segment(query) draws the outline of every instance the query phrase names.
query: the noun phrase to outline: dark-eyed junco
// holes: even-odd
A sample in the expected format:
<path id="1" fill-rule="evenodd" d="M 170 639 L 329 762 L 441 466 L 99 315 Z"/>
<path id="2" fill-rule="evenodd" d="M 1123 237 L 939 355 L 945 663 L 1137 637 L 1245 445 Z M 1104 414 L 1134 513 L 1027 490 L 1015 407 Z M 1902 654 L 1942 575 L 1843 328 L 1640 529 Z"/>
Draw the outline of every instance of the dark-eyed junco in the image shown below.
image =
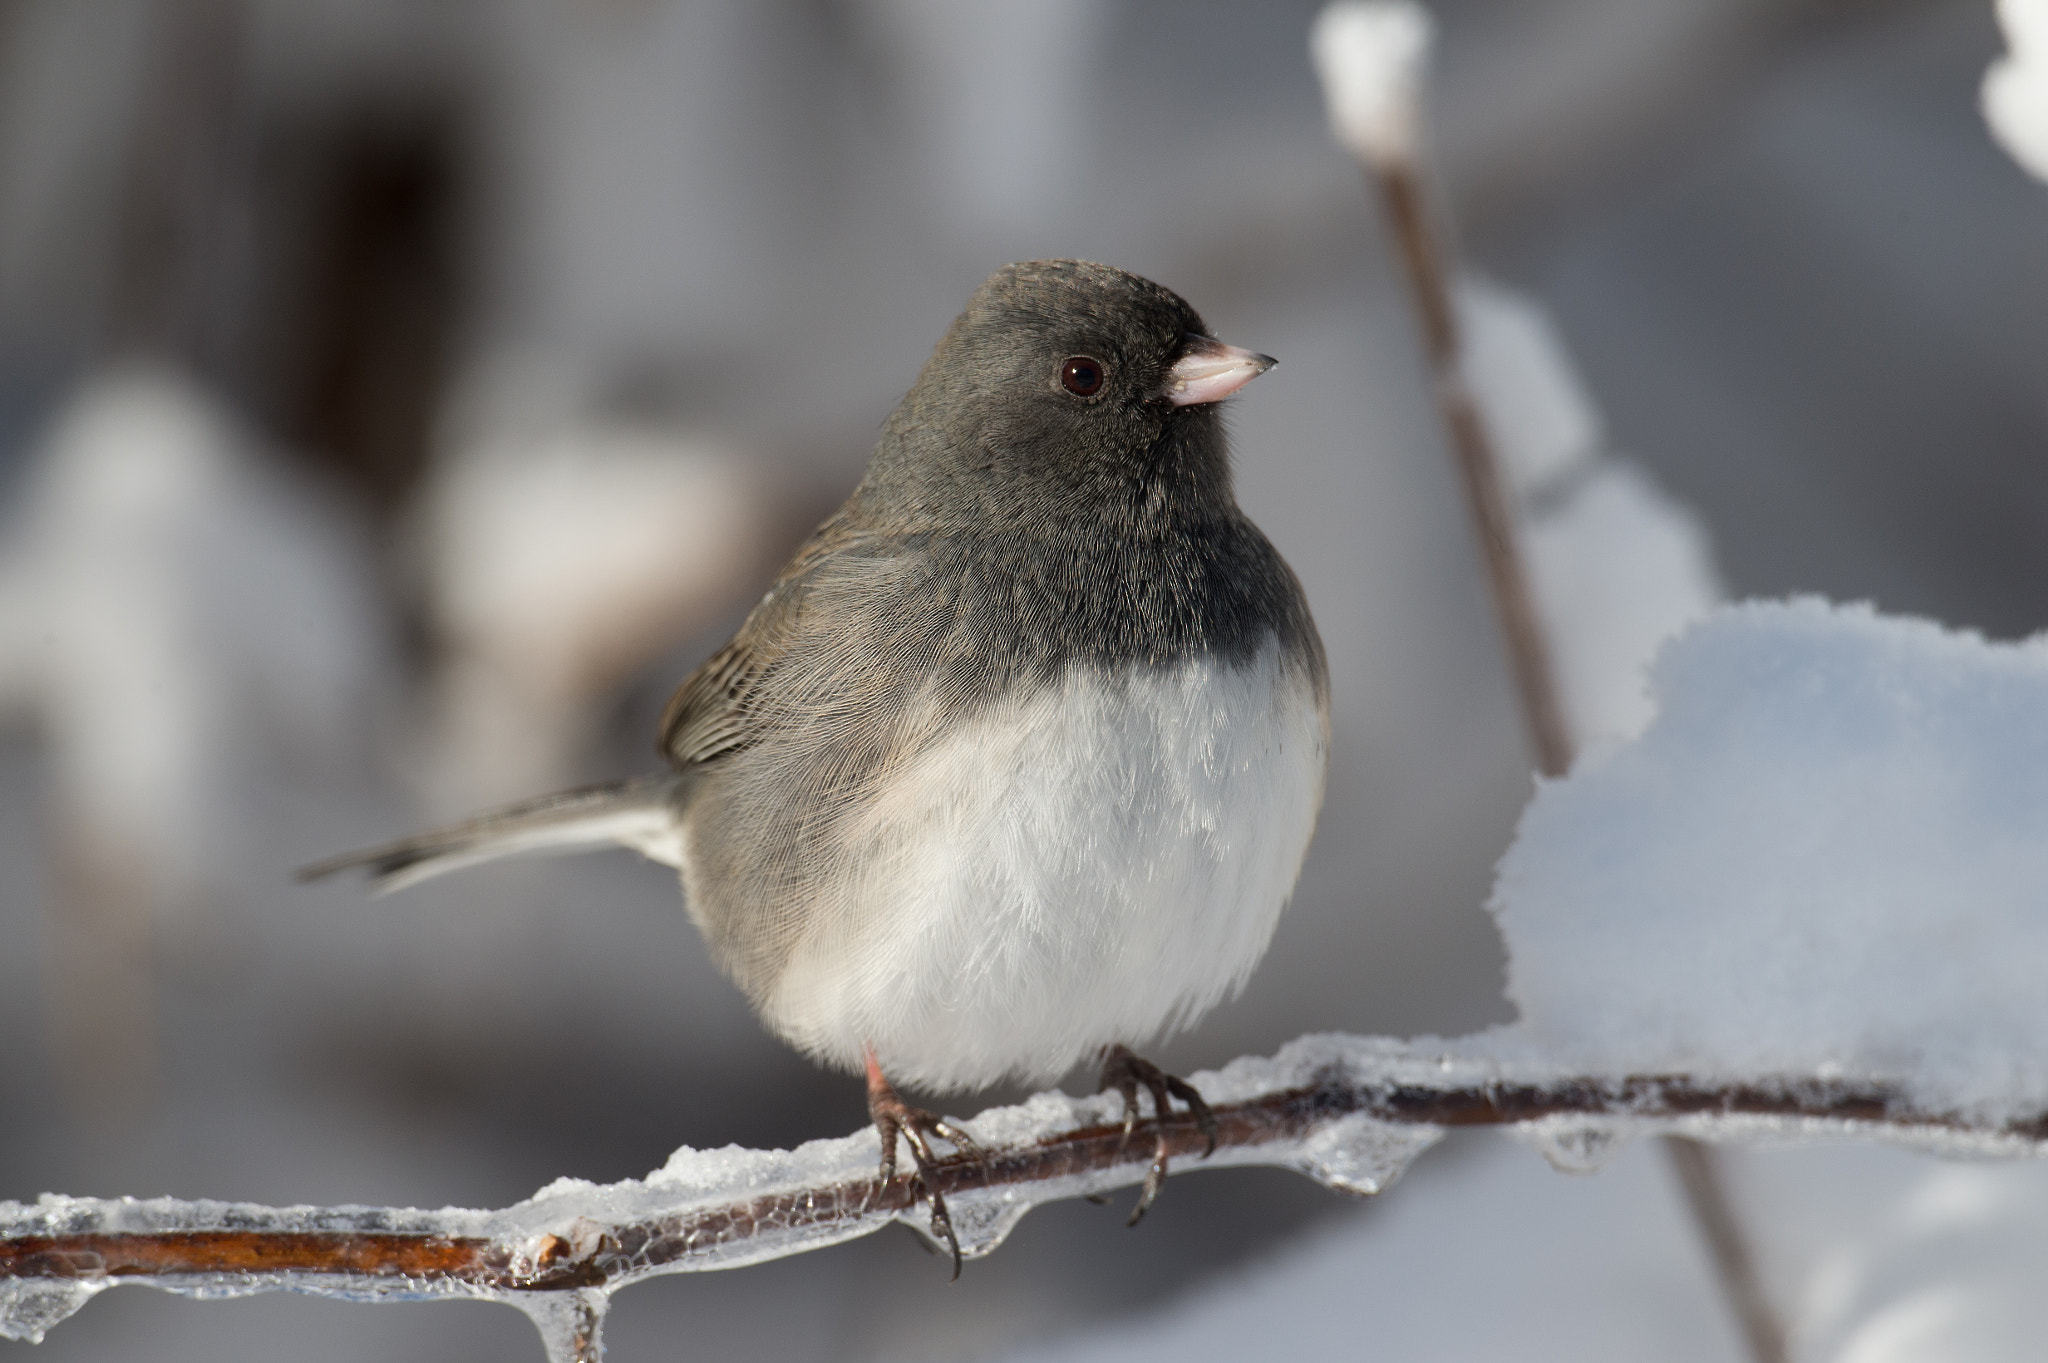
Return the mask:
<path id="1" fill-rule="evenodd" d="M 961 1144 L 962 1132 L 903 1103 L 884 1076 L 947 1092 L 1013 1078 L 1044 1082 L 1097 1055 L 1134 1121 L 1141 1086 L 1164 1118 L 1170 1093 L 1207 1123 L 1200 1095 L 1125 1049 L 1186 1025 L 1241 986 L 1265 950 L 1306 852 L 1324 787 L 1328 673 L 1298 580 L 1235 502 L 1219 401 L 1271 366 L 1272 359 L 1218 343 L 1182 298 L 1144 279 L 1096 263 L 1057 261 L 1007 265 L 981 285 L 889 420 L 860 486 L 800 549 L 733 639 L 679 687 L 660 726 L 669 772 L 535 800 L 461 825 L 308 867 L 311 876 L 361 863 L 386 890 L 509 853 L 621 844 L 679 869 L 690 916 L 770 1029 L 817 1060 L 866 1075 L 888 1180 L 900 1131 L 924 1172 L 933 1135 Z M 936 1233 L 952 1237 L 936 1187 L 924 1178 Z M 1136 1214 L 1148 1205 L 1165 1173 L 1163 1140 Z"/>

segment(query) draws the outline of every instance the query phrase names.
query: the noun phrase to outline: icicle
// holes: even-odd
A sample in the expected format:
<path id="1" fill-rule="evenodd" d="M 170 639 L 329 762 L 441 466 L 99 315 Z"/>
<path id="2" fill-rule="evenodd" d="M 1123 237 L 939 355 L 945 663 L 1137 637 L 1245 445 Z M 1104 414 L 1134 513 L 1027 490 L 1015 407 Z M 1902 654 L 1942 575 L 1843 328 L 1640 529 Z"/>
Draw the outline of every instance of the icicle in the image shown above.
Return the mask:
<path id="1" fill-rule="evenodd" d="M 1361 1196 L 1374 1195 L 1384 1190 L 1424 1151 L 1437 1142 L 1443 1134 L 1441 1127 L 1388 1123 L 1363 1114 L 1353 1114 L 1320 1129 L 1303 1142 L 1295 1166 L 1310 1177 L 1335 1190 Z"/>
<path id="2" fill-rule="evenodd" d="M 0 1279 L 0 1338 L 40 1343 L 48 1330 L 73 1314 L 99 1292 L 112 1285 L 110 1280 L 51 1279 L 47 1280 Z"/>
<path id="3" fill-rule="evenodd" d="M 533 1321 L 542 1338 L 548 1363 L 600 1363 L 603 1357 L 602 1326 L 610 1295 L 600 1288 L 573 1291 L 515 1294 L 502 1298 L 518 1306 Z"/>
<path id="4" fill-rule="evenodd" d="M 1536 1149 L 1555 1170 L 1570 1174 L 1590 1174 L 1598 1172 L 1635 1132 L 1632 1124 L 1613 1120 L 1567 1116 L 1545 1118 L 1516 1128 L 1516 1135 Z"/>

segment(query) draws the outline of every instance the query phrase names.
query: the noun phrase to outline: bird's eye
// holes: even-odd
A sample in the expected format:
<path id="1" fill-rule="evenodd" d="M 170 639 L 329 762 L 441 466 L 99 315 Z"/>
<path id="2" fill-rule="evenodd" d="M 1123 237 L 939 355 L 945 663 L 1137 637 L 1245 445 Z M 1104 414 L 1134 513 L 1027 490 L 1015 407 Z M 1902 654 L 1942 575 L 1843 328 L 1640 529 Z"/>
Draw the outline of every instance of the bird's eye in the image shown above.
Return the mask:
<path id="1" fill-rule="evenodd" d="M 1061 383 L 1068 392 L 1080 397 L 1091 397 L 1099 391 L 1104 381 L 1104 366 L 1096 359 L 1085 356 L 1072 356 L 1063 362 L 1060 372 Z"/>

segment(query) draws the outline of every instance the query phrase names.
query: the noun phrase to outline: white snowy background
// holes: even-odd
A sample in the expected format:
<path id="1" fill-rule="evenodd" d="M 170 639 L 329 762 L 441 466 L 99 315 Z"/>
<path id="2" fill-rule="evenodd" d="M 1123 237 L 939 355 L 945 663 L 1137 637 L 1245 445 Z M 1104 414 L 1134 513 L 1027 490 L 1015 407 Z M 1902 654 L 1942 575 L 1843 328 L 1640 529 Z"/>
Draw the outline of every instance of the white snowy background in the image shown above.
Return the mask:
<path id="1" fill-rule="evenodd" d="M 0 24 L 0 788 L 0 1195 L 160 1193 L 277 1202 L 508 1205 L 557 1176 L 638 1177 L 679 1144 L 785 1146 L 860 1123 L 859 1091 L 765 1039 L 686 929 L 668 876 L 620 856 L 479 873 L 387 901 L 289 881 L 289 868 L 546 771 L 586 777 L 641 765 L 661 692 L 728 629 L 788 545 L 855 477 L 875 427 L 972 284 L 1002 259 L 1070 253 L 1115 261 L 1181 289 L 1223 337 L 1282 357 L 1235 412 L 1241 497 L 1302 573 L 1332 655 L 1338 728 L 1329 804 L 1296 904 L 1248 994 L 1161 1055 L 1192 1070 L 1314 1030 L 1463 1035 L 1548 997 L 1533 957 L 1510 980 L 1487 898 L 1532 784 L 1474 555 L 1372 202 L 1327 132 L 1305 49 L 1312 4 L 800 4 L 654 0 L 449 4 L 16 0 Z M 1481 400 L 1519 412 L 1509 453 L 1554 627 L 1634 619 L 1568 655 L 1639 649 L 1669 615 L 1586 608 L 1611 552 L 1661 571 L 1667 604 L 1812 591 L 2011 640 L 2048 626 L 2048 195 L 2021 167 L 2040 135 L 2040 4 L 2005 0 L 2013 60 L 1978 94 L 2007 40 L 1989 3 L 1772 0 L 1446 2 L 1432 111 L 1451 204 L 1476 276 L 1466 291 Z M 953 1288 L 907 1235 L 889 1235 L 737 1273 L 655 1281 L 621 1295 L 607 1330 L 614 1357 L 1096 1357 L 1325 1349 L 1395 1358 L 1740 1358 L 1695 1235 L 1654 1147 L 1631 1146 L 1597 1177 L 1563 1179 L 1524 1149 L 1476 1137 L 1434 1151 L 1386 1198 L 1358 1207 L 1281 1173 L 1242 1171 L 1177 1179 L 1140 1232 L 1083 1203 L 1043 1209 Z M 1799 1359 L 2020 1358 L 2042 1333 L 2043 1171 L 1866 1151 L 1743 1153 L 1730 1175 Z M 537 1355 L 529 1325 L 501 1307 L 179 1299 L 110 1292 L 22 1358 L 501 1358 Z M 690 580 L 633 602 L 638 628 L 597 617 L 566 586 L 552 617 L 489 593 L 546 568 L 575 522 L 620 525 L 600 566 Z M 1573 720 L 1595 749 L 1651 721 L 1647 692 L 1566 661 Z M 89 864 L 143 868 L 107 879 L 77 870 L 87 834 L 124 840 Z M 692 556 L 738 526 L 763 545 Z M 1626 972 L 1629 955 L 1588 950 L 1574 963 Z M 702 527 L 664 561 L 666 527 Z M 690 497 L 665 523 L 648 500 Z"/>

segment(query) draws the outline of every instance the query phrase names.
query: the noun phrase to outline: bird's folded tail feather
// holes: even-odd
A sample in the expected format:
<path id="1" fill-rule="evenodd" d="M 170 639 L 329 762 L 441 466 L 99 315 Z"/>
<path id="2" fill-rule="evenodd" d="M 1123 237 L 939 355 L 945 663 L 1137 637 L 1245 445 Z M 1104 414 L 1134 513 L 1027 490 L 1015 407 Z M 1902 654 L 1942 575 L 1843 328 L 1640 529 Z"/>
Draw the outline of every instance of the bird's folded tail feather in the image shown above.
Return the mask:
<path id="1" fill-rule="evenodd" d="M 687 775 L 680 773 L 662 773 L 565 791 L 501 808 L 452 826 L 326 859 L 299 869 L 299 880 L 314 880 L 357 866 L 366 868 L 376 894 L 392 892 L 453 870 L 517 854 L 592 850 L 609 845 L 625 846 L 671 866 L 681 864 L 680 798 Z"/>

